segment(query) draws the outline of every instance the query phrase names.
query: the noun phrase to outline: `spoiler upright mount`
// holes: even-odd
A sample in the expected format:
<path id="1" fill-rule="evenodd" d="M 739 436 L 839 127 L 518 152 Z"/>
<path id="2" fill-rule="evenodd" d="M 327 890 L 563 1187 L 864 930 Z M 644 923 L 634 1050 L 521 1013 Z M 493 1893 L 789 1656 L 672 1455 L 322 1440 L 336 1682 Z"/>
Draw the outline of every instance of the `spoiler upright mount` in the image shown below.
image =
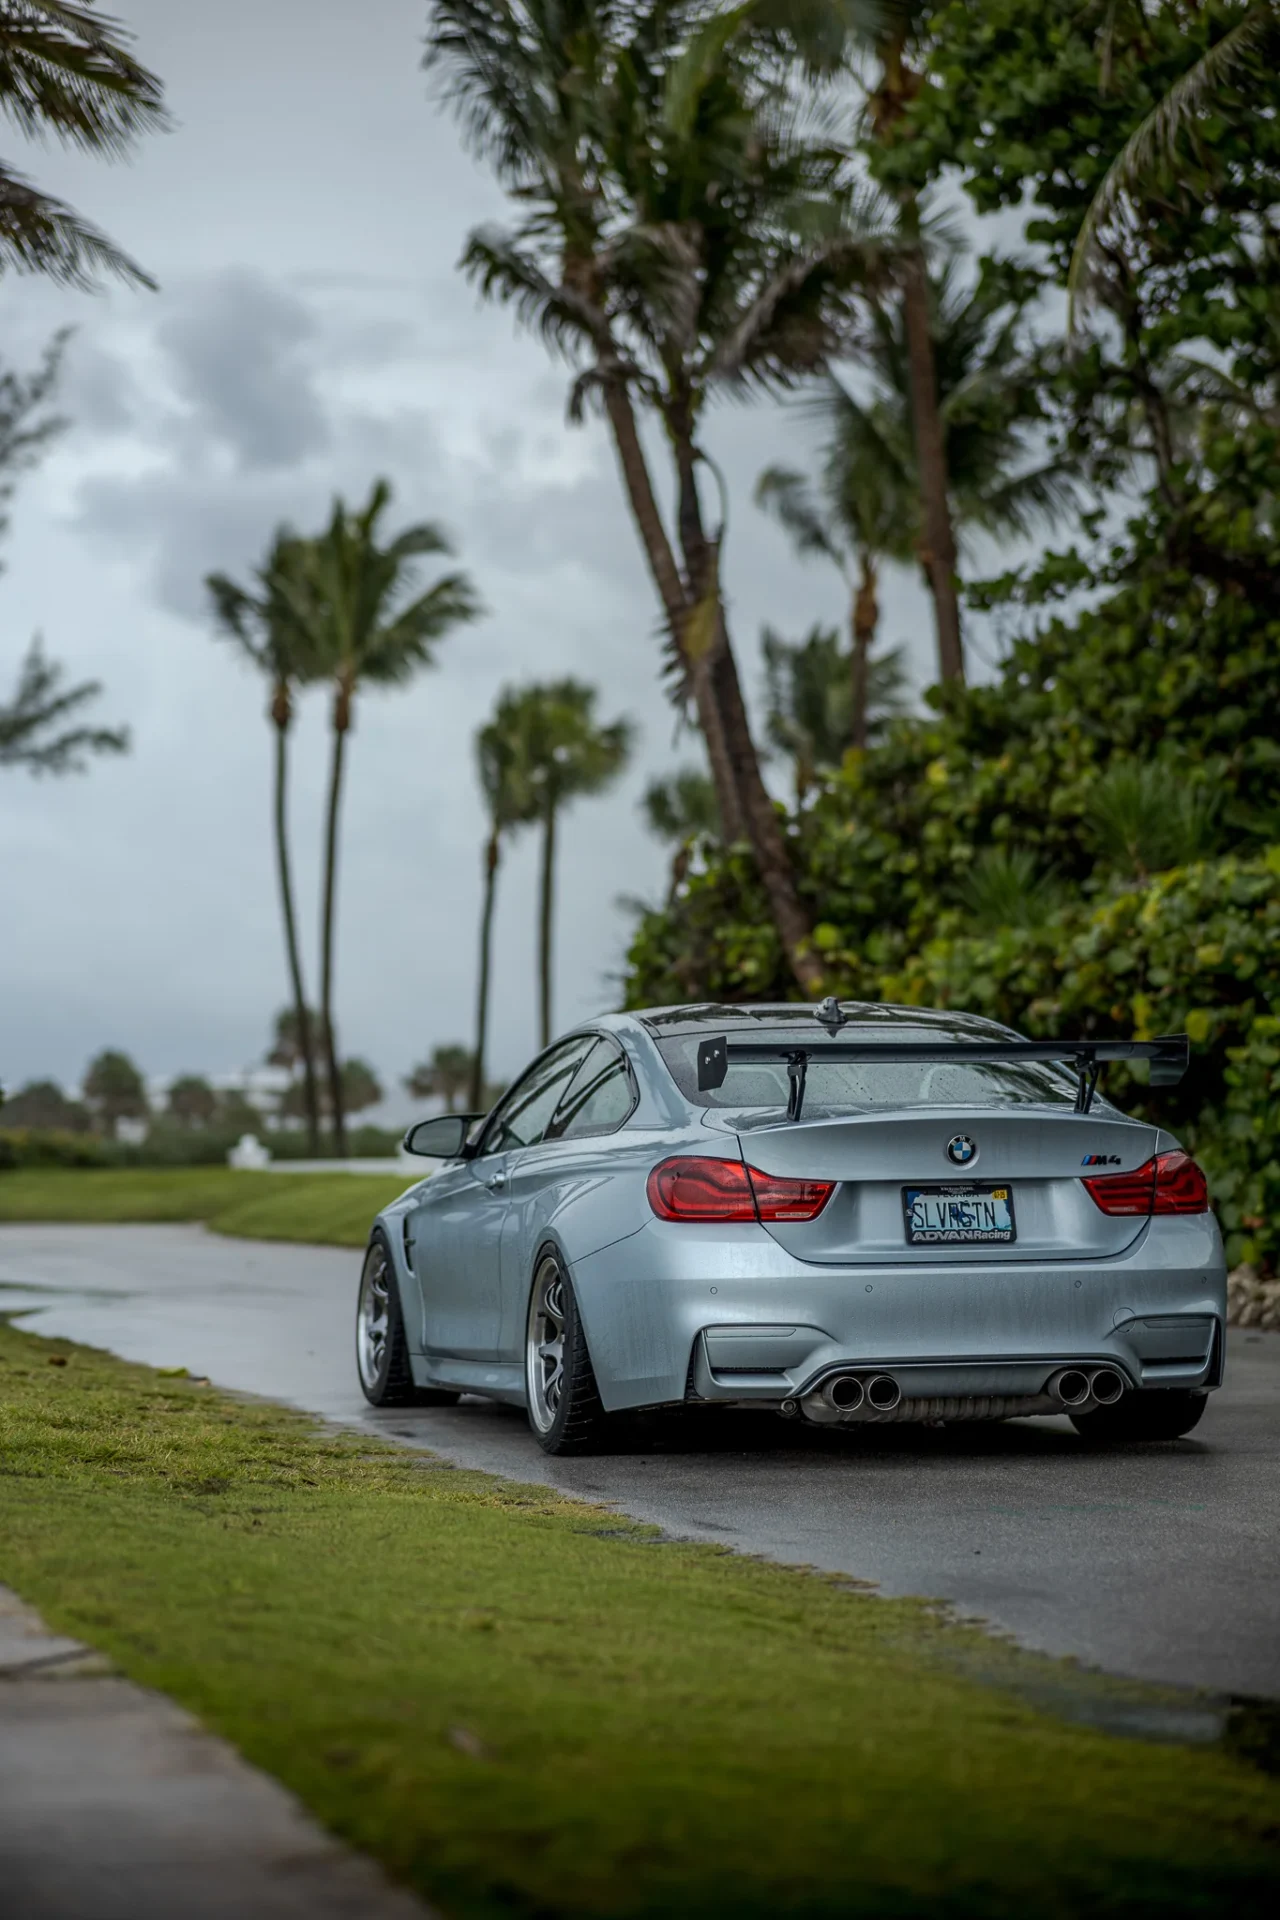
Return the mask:
<path id="1" fill-rule="evenodd" d="M 724 1083 L 730 1064 L 785 1064 L 788 1076 L 787 1119 L 797 1122 L 802 1116 L 808 1067 L 815 1059 L 824 1062 L 940 1063 L 1059 1062 L 1070 1064 L 1077 1076 L 1076 1113 L 1088 1115 L 1104 1062 L 1142 1060 L 1149 1062 L 1151 1086 L 1177 1085 L 1189 1068 L 1190 1039 L 1184 1034 L 1148 1040 L 974 1041 L 948 1039 L 899 1041 L 820 1041 L 812 1045 L 729 1040 L 726 1034 L 699 1042 L 697 1057 L 697 1083 L 699 1092 L 715 1091 Z"/>

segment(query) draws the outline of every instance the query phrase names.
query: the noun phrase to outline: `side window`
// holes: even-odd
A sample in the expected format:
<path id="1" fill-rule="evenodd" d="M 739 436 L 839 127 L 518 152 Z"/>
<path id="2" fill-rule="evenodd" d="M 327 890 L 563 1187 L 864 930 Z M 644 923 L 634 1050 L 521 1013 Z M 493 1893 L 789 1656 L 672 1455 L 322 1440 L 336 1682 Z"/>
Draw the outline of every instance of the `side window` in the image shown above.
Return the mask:
<path id="1" fill-rule="evenodd" d="M 626 1058 L 615 1043 L 602 1039 L 597 1041 L 579 1067 L 559 1106 L 548 1132 L 547 1138 L 581 1138 L 613 1132 L 628 1118 L 636 1103 L 636 1089 Z"/>
<path id="2" fill-rule="evenodd" d="M 593 1043 L 591 1036 L 580 1036 L 552 1048 L 505 1095 L 487 1124 L 479 1148 L 479 1154 L 507 1151 L 534 1144 L 543 1138 L 556 1106 Z"/>

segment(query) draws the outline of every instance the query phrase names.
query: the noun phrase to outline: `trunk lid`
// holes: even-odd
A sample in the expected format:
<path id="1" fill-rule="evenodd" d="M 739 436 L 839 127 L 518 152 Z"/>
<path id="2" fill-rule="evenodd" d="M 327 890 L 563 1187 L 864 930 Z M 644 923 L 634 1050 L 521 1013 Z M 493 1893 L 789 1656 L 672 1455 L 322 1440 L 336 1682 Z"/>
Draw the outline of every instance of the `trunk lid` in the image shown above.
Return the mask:
<path id="1" fill-rule="evenodd" d="M 812 1222 L 766 1222 L 766 1230 L 795 1257 L 817 1263 L 992 1263 L 1115 1256 L 1134 1242 L 1147 1225 L 1144 1217 L 1104 1215 L 1082 1184 L 1084 1176 L 1136 1170 L 1158 1151 L 1159 1129 L 1106 1111 L 1080 1115 L 1060 1108 L 1025 1106 L 1000 1110 L 988 1107 L 911 1109 L 779 1123 L 776 1115 L 718 1112 L 708 1122 L 737 1133 L 746 1163 L 768 1174 L 829 1180 L 839 1183 L 822 1213 Z M 1013 1240 L 909 1244 L 904 1189 L 1006 1187 L 1012 1199 Z M 966 1140 L 973 1152 L 962 1165 L 947 1154 L 952 1140 Z"/>

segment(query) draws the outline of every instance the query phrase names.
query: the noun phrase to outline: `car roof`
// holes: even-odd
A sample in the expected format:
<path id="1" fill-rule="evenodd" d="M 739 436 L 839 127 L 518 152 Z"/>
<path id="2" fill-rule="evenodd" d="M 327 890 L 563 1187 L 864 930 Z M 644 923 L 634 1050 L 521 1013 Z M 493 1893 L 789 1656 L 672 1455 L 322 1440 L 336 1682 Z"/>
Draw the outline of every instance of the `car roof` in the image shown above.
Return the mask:
<path id="1" fill-rule="evenodd" d="M 630 1016 L 658 1040 L 707 1032 L 727 1033 L 749 1031 L 755 1028 L 793 1028 L 810 1033 L 817 1039 L 837 1037 L 817 1022 L 818 1007 L 801 1002 L 743 1004 L 707 1003 L 639 1010 Z M 847 1037 L 856 1032 L 872 1037 L 889 1029 L 962 1038 L 1018 1037 L 1012 1029 L 984 1017 L 952 1010 L 842 1000 L 839 1007 L 846 1023 L 839 1032 Z"/>

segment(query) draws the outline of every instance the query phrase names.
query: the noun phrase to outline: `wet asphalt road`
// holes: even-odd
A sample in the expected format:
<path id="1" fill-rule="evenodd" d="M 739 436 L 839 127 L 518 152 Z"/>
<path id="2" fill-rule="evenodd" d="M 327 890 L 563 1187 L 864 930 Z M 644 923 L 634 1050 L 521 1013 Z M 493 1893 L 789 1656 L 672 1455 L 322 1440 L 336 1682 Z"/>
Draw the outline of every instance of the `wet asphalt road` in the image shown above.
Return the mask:
<path id="1" fill-rule="evenodd" d="M 936 1596 L 1015 1634 L 1023 1644 L 1140 1678 L 1280 1698 L 1280 1334 L 1232 1333 L 1226 1383 L 1193 1436 L 1174 1444 L 1090 1452 L 1062 1419 L 923 1432 L 889 1427 L 833 1435 L 764 1416 L 713 1415 L 658 1422 L 623 1455 L 559 1462 L 541 1454 L 518 1412 L 467 1399 L 454 1409 L 375 1412 L 357 1388 L 350 1342 L 359 1256 L 351 1252 L 220 1239 L 194 1227 L 0 1227 L 0 1308 L 36 1332 L 74 1339 L 158 1366 L 182 1365 L 227 1387 L 288 1401 L 327 1418 L 421 1444 L 457 1462 L 602 1501 L 677 1535 L 848 1573 L 890 1592 Z"/>

